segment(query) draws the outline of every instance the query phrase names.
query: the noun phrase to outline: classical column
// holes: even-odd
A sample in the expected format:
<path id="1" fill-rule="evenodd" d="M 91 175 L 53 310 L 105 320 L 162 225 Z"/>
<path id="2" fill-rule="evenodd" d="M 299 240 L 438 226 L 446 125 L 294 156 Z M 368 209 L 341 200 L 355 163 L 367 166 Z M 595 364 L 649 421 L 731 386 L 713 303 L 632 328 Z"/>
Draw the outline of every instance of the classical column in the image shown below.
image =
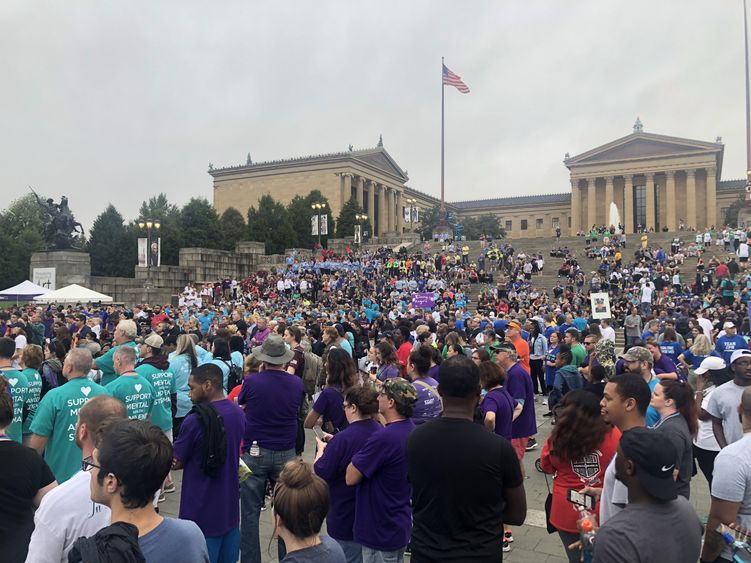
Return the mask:
<path id="1" fill-rule="evenodd" d="M 364 203 L 364 179 L 362 176 L 358 176 L 356 186 L 356 193 L 357 201 L 358 205 L 362 208 Z"/>
<path id="2" fill-rule="evenodd" d="M 584 232 L 589 232 L 592 226 L 596 224 L 596 178 L 585 178 L 584 180 L 587 191 L 587 224 Z"/>
<path id="3" fill-rule="evenodd" d="M 629 234 L 634 232 L 634 213 L 633 190 L 633 175 L 624 175 L 624 228 L 626 233 Z"/>
<path id="4" fill-rule="evenodd" d="M 614 176 L 607 176 L 605 179 L 606 182 L 605 187 L 605 225 L 610 227 L 610 214 L 611 204 L 614 200 L 613 195 L 613 184 Z"/>
<path id="5" fill-rule="evenodd" d="M 395 191 L 393 188 L 389 188 L 388 193 L 388 231 L 393 233 L 396 229 L 395 220 Z"/>
<path id="6" fill-rule="evenodd" d="M 667 226 L 670 232 L 677 231 L 676 208 L 675 183 L 675 171 L 666 171 L 666 196 L 662 203 L 666 208 Z"/>
<path id="7" fill-rule="evenodd" d="M 698 228 L 697 222 L 696 203 L 696 169 L 686 169 L 686 192 L 687 208 L 686 227 L 691 228 Z"/>
<path id="8" fill-rule="evenodd" d="M 579 180 L 572 178 L 571 181 L 571 224 L 570 235 L 575 236 L 580 229 L 581 207 L 581 193 L 579 187 Z M 562 232 L 563 230 L 563 225 L 562 226 Z"/>
<path id="9" fill-rule="evenodd" d="M 352 178 L 352 174 L 346 173 L 342 175 L 344 179 L 342 186 L 341 193 L 341 205 L 340 209 L 344 207 L 345 203 L 351 198 Z"/>
<path id="10" fill-rule="evenodd" d="M 387 192 L 386 186 L 381 185 L 379 192 L 379 208 L 378 231 L 378 236 L 381 236 L 388 231 L 388 215 Z"/>
<path id="11" fill-rule="evenodd" d="M 716 168 L 712 167 L 706 169 L 707 177 L 706 188 L 707 223 L 706 227 L 717 226 L 716 180 Z"/>
<path id="12" fill-rule="evenodd" d="M 396 217 L 396 229 L 399 234 L 402 234 L 404 231 L 404 216 L 402 206 L 402 192 L 397 190 L 395 194 L 396 210 L 395 209 Z"/>
<path id="13" fill-rule="evenodd" d="M 655 198 L 654 177 L 654 173 L 645 173 L 645 186 L 646 208 L 646 223 L 645 228 L 655 230 Z"/>
<path id="14" fill-rule="evenodd" d="M 374 232 L 370 233 L 370 236 L 375 236 L 375 227 L 376 229 L 375 218 L 375 199 L 376 183 L 369 179 L 368 184 L 368 206 L 367 211 L 371 227 L 374 231 Z"/>

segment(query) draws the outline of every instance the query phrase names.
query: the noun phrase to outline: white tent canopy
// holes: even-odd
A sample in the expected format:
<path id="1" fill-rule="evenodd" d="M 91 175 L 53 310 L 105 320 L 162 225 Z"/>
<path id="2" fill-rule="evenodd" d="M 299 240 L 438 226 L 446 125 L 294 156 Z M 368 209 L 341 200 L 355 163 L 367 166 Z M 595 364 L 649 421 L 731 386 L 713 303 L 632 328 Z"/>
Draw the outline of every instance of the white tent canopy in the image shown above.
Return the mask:
<path id="1" fill-rule="evenodd" d="M 0 291 L 0 300 L 29 300 L 37 296 L 49 293 L 51 290 L 35 284 L 28 280 L 27 280 L 17 285 L 4 290 Z"/>
<path id="2" fill-rule="evenodd" d="M 49 292 L 34 299 L 35 302 L 42 303 L 88 303 L 95 302 L 110 303 L 113 301 L 112 297 L 97 292 L 76 284 L 72 284 L 57 290 Z"/>

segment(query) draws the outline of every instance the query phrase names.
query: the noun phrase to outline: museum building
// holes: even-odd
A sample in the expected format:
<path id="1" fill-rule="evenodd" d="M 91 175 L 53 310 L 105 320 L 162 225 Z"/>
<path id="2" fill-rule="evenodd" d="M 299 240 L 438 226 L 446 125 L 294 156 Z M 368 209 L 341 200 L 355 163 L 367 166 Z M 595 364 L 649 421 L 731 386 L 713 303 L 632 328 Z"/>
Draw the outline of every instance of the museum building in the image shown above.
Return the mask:
<path id="1" fill-rule="evenodd" d="M 567 155 L 563 162 L 570 174 L 570 191 L 561 193 L 447 202 L 446 207 L 459 219 L 489 213 L 496 214 L 509 235 L 516 238 L 550 236 L 559 226 L 563 233 L 572 235 L 592 227 L 609 224 L 615 210 L 627 233 L 632 233 L 641 227 L 654 230 L 700 229 L 723 224 L 726 210 L 744 191 L 746 180 L 720 181 L 724 146 L 720 137 L 710 142 L 646 133 L 638 119 L 631 134 L 574 156 Z M 354 197 L 368 216 L 376 236 L 405 232 L 417 226 L 407 220 L 410 208 L 428 209 L 441 203 L 437 198 L 406 185 L 409 176 L 385 149 L 380 139 L 375 148 L 255 163 L 219 168 L 208 168 L 213 180 L 213 202 L 218 214 L 232 206 L 244 214 L 266 194 L 287 205 L 295 195 L 304 196 L 317 188 L 329 201 L 334 220 L 347 200 Z"/>

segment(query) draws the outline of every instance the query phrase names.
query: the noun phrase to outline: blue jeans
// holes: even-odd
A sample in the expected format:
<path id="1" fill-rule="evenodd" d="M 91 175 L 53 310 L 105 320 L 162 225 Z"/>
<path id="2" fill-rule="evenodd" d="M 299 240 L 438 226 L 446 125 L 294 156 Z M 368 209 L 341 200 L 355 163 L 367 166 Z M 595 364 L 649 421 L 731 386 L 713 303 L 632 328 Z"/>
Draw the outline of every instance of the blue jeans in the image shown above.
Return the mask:
<path id="1" fill-rule="evenodd" d="M 343 540 L 337 540 L 336 541 L 340 546 L 344 552 L 346 563 L 362 563 L 363 560 L 362 555 L 362 545 L 353 541 Z"/>
<path id="2" fill-rule="evenodd" d="M 372 549 L 362 545 L 362 559 L 363 563 L 403 563 L 405 550 L 404 548 L 394 551 L 381 551 Z"/>
<path id="3" fill-rule="evenodd" d="M 285 463 L 295 458 L 295 452 L 294 447 L 288 450 L 278 451 L 260 448 L 260 456 L 251 456 L 247 453 L 242 454 L 242 459 L 253 473 L 245 480 L 240 489 L 241 511 L 241 563 L 262 563 L 259 530 L 259 523 L 261 508 L 263 504 L 267 481 L 276 482 Z M 279 560 L 283 557 L 284 553 L 280 551 Z"/>
<path id="4" fill-rule="evenodd" d="M 206 542 L 211 563 L 236 563 L 238 559 L 240 550 L 240 531 L 238 526 L 229 532 L 221 536 L 216 536 L 206 537 Z"/>

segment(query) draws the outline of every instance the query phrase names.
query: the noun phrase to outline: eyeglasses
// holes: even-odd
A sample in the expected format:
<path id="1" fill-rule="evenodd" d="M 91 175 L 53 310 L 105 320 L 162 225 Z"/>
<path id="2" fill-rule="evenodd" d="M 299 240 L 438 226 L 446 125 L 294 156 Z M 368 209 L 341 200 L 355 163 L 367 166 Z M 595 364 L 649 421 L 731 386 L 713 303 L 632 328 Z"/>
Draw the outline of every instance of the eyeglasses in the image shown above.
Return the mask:
<path id="1" fill-rule="evenodd" d="M 101 470 L 101 466 L 97 465 L 98 464 L 93 463 L 93 456 L 85 457 L 82 461 L 81 467 L 82 471 L 86 472 L 95 467 Z"/>
<path id="2" fill-rule="evenodd" d="M 584 344 L 585 345 L 593 345 L 594 343 L 590 341 L 590 342 L 585 341 Z"/>

